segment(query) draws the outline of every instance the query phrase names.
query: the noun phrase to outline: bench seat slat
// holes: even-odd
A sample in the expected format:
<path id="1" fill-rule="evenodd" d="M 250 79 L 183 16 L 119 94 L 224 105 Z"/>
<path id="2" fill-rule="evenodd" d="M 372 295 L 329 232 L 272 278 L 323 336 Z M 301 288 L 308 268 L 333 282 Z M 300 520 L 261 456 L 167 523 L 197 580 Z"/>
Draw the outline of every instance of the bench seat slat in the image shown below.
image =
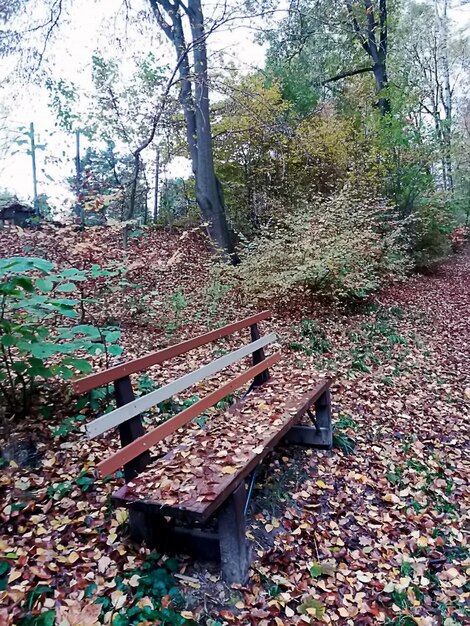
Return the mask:
<path id="1" fill-rule="evenodd" d="M 102 477 L 112 473 L 168 436 L 210 407 L 245 384 L 266 368 L 270 367 L 280 360 L 282 354 L 278 352 L 257 365 L 250 368 L 221 387 L 167 421 L 151 430 L 97 465 L 97 470 Z"/>
<path id="2" fill-rule="evenodd" d="M 86 426 L 86 431 L 89 438 L 93 438 L 102 434 L 108 430 L 145 411 L 181 392 L 202 380 L 213 375 L 232 364 L 275 341 L 277 337 L 275 332 L 265 336 L 215 360 L 208 364 L 140 398 L 101 416 Z"/>
<path id="3" fill-rule="evenodd" d="M 153 352 L 129 362 L 116 366 L 104 371 L 87 376 L 74 382 L 74 389 L 78 395 L 113 382 L 118 379 L 125 377 L 189 352 L 189 351 L 230 335 L 271 317 L 270 311 L 264 311 L 242 320 L 208 332 L 193 338 L 157 351 Z"/>
<path id="4" fill-rule="evenodd" d="M 158 459 L 133 481 L 120 488 L 113 496 L 114 503 L 149 513 L 154 513 L 202 523 L 206 522 L 237 487 L 302 417 L 305 413 L 329 388 L 329 380 L 320 381 L 308 392 L 300 389 L 295 396 L 282 400 L 284 388 L 272 378 L 266 385 L 248 396 L 246 403 L 234 415 L 226 413 L 214 417 L 207 432 L 195 426 L 182 440 L 182 444 L 163 457 Z M 173 488 L 167 482 L 179 481 L 179 486 Z M 193 456 L 201 461 L 196 464 L 190 463 Z M 225 448 L 228 452 L 227 457 L 219 457 Z M 225 466 L 237 466 L 234 472 Z M 201 441 L 205 441 L 206 445 L 201 451 Z M 231 430 L 230 441 L 226 440 Z"/>

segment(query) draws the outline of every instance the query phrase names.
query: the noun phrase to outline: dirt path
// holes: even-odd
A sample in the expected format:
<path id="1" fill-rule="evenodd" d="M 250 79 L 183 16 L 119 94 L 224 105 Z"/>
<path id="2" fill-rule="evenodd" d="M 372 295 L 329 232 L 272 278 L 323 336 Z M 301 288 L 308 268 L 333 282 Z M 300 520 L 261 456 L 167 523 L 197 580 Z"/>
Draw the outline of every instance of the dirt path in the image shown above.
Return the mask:
<path id="1" fill-rule="evenodd" d="M 450 261 L 437 275 L 412 278 L 406 285 L 396 286 L 380 298 L 381 306 L 365 315 L 346 317 L 328 329 L 333 351 L 320 360 L 321 369 L 337 376 L 334 391 L 339 444 L 351 444 L 343 435 L 355 440 L 355 450 L 349 455 L 335 449 L 331 455 L 314 452 L 304 466 L 305 476 L 299 483 L 288 513 L 294 519 L 280 522 L 290 532 L 277 535 L 272 552 L 263 556 L 259 573 L 279 589 L 281 601 L 296 600 L 280 610 L 283 623 L 300 623 L 310 614 L 329 623 L 369 624 L 384 623 L 397 626 L 470 623 L 470 613 L 462 607 L 469 599 L 468 576 L 470 563 L 468 547 L 470 352 L 470 256 L 463 255 Z M 280 474 L 289 475 L 290 458 L 278 459 Z M 266 512 L 259 525 L 272 522 Z M 278 492 L 289 492 L 290 486 L 278 487 Z"/>

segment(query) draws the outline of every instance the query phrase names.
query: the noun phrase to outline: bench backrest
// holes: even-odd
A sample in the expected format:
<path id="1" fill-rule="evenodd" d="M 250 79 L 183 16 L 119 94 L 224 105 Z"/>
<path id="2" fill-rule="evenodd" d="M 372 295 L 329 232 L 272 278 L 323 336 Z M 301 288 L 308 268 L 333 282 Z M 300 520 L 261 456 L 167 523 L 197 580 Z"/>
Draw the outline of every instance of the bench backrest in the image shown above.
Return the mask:
<path id="1" fill-rule="evenodd" d="M 270 318 L 270 311 L 260 313 L 178 344 L 149 354 L 132 361 L 86 377 L 75 382 L 74 386 L 76 393 L 82 393 L 110 383 L 114 384 L 117 408 L 99 417 L 86 426 L 88 437 L 95 437 L 116 426 L 119 428 L 122 448 L 109 458 L 99 463 L 97 467 L 100 474 L 104 476 L 124 466 L 126 480 L 130 480 L 143 471 L 150 460 L 148 449 L 171 434 L 220 400 L 251 380 L 253 387 L 262 384 L 269 378 L 268 368 L 280 359 L 280 352 L 265 358 L 264 348 L 278 339 L 274 333 L 261 337 L 258 328 L 258 322 Z M 251 332 L 251 342 L 181 377 L 142 397 L 136 399 L 133 392 L 130 375 L 136 373 L 244 329 L 249 327 Z M 243 372 L 187 409 L 160 425 L 145 433 L 140 414 L 190 387 L 198 382 L 219 372 L 252 353 L 253 366 Z"/>

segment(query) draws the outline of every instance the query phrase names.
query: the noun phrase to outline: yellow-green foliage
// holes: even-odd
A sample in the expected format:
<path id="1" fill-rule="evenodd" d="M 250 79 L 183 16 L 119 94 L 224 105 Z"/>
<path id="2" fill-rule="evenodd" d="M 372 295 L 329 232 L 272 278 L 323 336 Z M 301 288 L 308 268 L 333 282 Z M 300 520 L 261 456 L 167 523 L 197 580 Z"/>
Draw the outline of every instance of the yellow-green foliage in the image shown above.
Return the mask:
<path id="1" fill-rule="evenodd" d="M 297 208 L 318 193 L 328 193 L 340 187 L 347 179 L 354 153 L 354 131 L 351 121 L 337 116 L 333 108 L 325 105 L 313 115 L 301 121 L 295 119 L 291 105 L 283 99 L 279 85 L 265 86 L 261 77 L 249 76 L 231 88 L 231 96 L 224 104 L 214 125 L 215 153 L 218 174 L 224 186 L 227 208 L 232 221 L 237 229 L 246 234 L 252 234 L 269 220 Z"/>
<path id="2" fill-rule="evenodd" d="M 418 269 L 428 269 L 451 252 L 451 246 L 450 233 L 452 229 L 452 217 L 448 199 L 445 194 L 436 193 L 421 199 L 411 220 L 409 229 L 411 238 L 411 248 L 415 264 Z"/>
<path id="3" fill-rule="evenodd" d="M 387 217 L 386 206 L 370 199 L 363 191 L 355 193 L 352 189 L 347 188 L 329 197 L 319 197 L 263 230 L 261 235 L 248 244 L 241 253 L 241 263 L 238 267 L 225 269 L 225 279 L 237 287 L 243 297 L 261 300 L 275 299 L 282 300 L 307 291 L 338 300 L 362 299 L 378 289 L 385 281 L 403 274 L 405 266 L 398 241 L 401 234 Z"/>

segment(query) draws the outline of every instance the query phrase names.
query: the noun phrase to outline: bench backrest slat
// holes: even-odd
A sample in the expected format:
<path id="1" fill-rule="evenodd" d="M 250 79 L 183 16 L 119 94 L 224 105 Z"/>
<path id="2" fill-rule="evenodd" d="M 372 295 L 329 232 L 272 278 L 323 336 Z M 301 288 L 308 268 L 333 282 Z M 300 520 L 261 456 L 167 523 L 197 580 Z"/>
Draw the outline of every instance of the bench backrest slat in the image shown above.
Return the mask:
<path id="1" fill-rule="evenodd" d="M 147 451 L 154 445 L 165 438 L 215 404 L 223 398 L 232 393 L 254 377 L 280 360 L 282 354 L 278 352 L 242 373 L 224 385 L 164 423 L 154 428 L 97 465 L 98 470 L 101 476 L 105 476 L 115 471 L 141 454 Z"/>
<path id="2" fill-rule="evenodd" d="M 153 352 L 134 360 L 98 373 L 87 376 L 74 382 L 74 389 L 77 394 L 84 393 L 101 386 L 105 385 L 163 362 L 186 353 L 189 351 L 232 334 L 271 317 L 270 311 L 264 311 L 242 320 L 208 332 L 175 345 Z"/>
<path id="3" fill-rule="evenodd" d="M 218 372 L 239 360 L 271 343 L 277 340 L 276 333 L 271 333 L 232 352 L 223 356 L 208 364 L 152 392 L 98 418 L 86 426 L 87 437 L 93 438 L 137 415 L 170 398 L 174 395 L 181 392 L 202 380 Z"/>

